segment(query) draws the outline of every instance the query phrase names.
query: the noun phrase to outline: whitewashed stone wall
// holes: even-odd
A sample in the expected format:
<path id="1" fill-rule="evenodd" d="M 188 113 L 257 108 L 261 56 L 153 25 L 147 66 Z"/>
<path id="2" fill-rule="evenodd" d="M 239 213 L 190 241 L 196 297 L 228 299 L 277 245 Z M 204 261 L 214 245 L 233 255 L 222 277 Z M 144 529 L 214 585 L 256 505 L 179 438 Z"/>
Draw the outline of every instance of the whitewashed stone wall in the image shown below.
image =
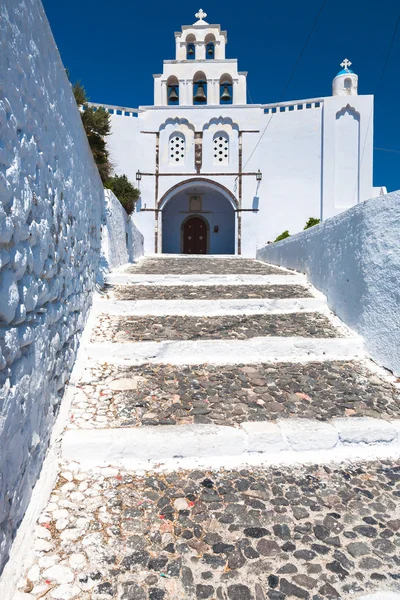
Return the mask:
<path id="1" fill-rule="evenodd" d="M 111 190 L 105 188 L 105 204 L 101 240 L 102 253 L 100 267 L 100 281 L 105 273 L 112 269 L 137 259 L 143 255 L 143 237 L 132 220 L 135 213 L 131 216 L 128 216 L 118 199 Z"/>
<path id="2" fill-rule="evenodd" d="M 79 340 L 89 309 L 100 256 L 100 229 L 104 198 L 102 185 L 90 151 L 73 95 L 41 4 L 39 0 L 2 0 L 0 7 L 0 36 L 2 50 L 0 54 L 0 393 L 0 571 L 6 561 L 13 536 L 23 516 L 45 455 L 51 430 L 75 357 Z"/>
<path id="3" fill-rule="evenodd" d="M 276 244 L 266 245 L 258 251 L 257 258 L 270 263 L 280 265 L 306 273 L 313 285 L 326 295 L 330 308 L 347 324 L 363 336 L 367 350 L 377 361 L 400 376 L 400 294 L 399 290 L 400 266 L 400 190 L 362 203 L 319 225 Z"/>

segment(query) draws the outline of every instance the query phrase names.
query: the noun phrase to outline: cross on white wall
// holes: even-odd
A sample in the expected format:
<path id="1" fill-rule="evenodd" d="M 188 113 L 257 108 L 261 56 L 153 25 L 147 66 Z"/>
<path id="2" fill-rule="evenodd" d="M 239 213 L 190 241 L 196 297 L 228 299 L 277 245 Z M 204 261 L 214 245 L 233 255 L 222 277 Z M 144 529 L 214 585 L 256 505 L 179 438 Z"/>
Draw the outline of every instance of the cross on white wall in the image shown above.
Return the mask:
<path id="1" fill-rule="evenodd" d="M 195 15 L 196 18 L 200 20 L 202 20 L 206 18 L 207 17 L 207 13 L 205 13 L 201 8 Z"/>
<path id="2" fill-rule="evenodd" d="M 348 69 L 352 64 L 347 58 L 339 65 L 345 69 Z"/>

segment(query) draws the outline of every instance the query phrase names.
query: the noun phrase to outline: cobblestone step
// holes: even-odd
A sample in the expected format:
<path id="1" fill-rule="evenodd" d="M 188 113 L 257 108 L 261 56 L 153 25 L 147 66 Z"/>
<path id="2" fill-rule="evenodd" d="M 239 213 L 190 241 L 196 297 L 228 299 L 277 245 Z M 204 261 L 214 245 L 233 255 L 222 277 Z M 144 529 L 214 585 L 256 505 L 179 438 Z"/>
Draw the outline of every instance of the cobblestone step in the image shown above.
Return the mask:
<path id="1" fill-rule="evenodd" d="M 147 364 L 137 367 L 124 367 L 103 362 L 86 367 L 72 402 L 69 428 L 79 428 L 130 427 L 199 424 L 209 424 L 234 426 L 246 421 L 273 421 L 284 418 L 302 418 L 327 421 L 337 417 L 367 416 L 377 418 L 400 419 L 400 391 L 390 382 L 385 380 L 372 371 L 372 363 L 349 361 L 345 362 L 321 361 L 302 364 L 298 363 L 218 365 L 205 364 L 193 366 L 162 364 L 157 365 Z"/>
<path id="2" fill-rule="evenodd" d="M 287 272 L 285 269 L 273 266 L 257 260 L 238 257 L 196 256 L 164 256 L 162 257 L 147 257 L 139 261 L 137 264 L 126 267 L 126 273 L 133 273 L 156 274 L 177 274 L 181 275 L 190 274 L 252 274 L 263 275 L 279 274 Z"/>
<path id="3" fill-rule="evenodd" d="M 101 600 L 117 599 L 122 600 L 283 600 L 297 598 L 308 600 L 360 598 L 379 591 L 386 600 L 399 589 L 400 469 L 386 460 L 325 466 L 318 465 L 291 467 L 211 471 L 198 469 L 168 473 L 139 474 L 110 467 L 82 473 L 75 464 L 63 464 L 49 503 L 40 516 L 34 535 L 34 552 L 27 557 L 16 600 L 58 599 Z"/>
<path id="4" fill-rule="evenodd" d="M 309 287 L 305 285 L 257 284 L 242 284 L 238 282 L 236 285 L 148 285 L 108 285 L 105 290 L 105 297 L 124 301 L 161 299 L 166 300 L 172 300 L 178 298 L 186 300 L 205 300 L 265 298 L 266 299 L 274 298 L 278 299 L 293 298 L 311 298 L 312 294 Z"/>
<path id="5" fill-rule="evenodd" d="M 91 315 L 92 341 L 80 355 L 86 366 L 83 376 L 68 388 L 72 403 L 60 448 L 58 436 L 46 461 L 55 469 L 55 460 L 63 460 L 50 501 L 40 516 L 32 539 L 22 527 L 17 542 L 18 569 L 24 563 L 19 589 L 13 600 L 284 600 L 361 599 L 377 591 L 381 600 L 400 589 L 400 466 L 400 407 L 398 389 L 365 359 L 362 340 L 337 323 L 303 275 L 240 257 L 150 257 L 106 277 L 109 286 L 95 308 L 108 314 Z"/>
<path id="6" fill-rule="evenodd" d="M 110 342 L 161 341 L 188 340 L 243 340 L 266 336 L 320 338 L 333 338 L 342 337 L 343 333 L 334 326 L 327 316 L 317 313 L 308 314 L 299 311 L 294 313 L 284 314 L 248 314 L 239 312 L 239 314 L 224 314 L 220 316 L 185 316 L 179 315 L 157 316 L 116 316 L 112 314 L 100 314 L 93 329 L 91 341 L 94 343 L 103 341 Z"/>

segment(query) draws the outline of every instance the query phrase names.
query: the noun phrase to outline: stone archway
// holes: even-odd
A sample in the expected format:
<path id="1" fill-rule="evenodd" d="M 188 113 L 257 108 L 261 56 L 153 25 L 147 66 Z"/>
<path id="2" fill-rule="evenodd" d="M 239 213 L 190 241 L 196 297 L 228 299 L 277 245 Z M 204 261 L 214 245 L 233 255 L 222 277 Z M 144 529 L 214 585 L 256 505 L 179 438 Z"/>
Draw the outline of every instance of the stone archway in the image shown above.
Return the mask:
<path id="1" fill-rule="evenodd" d="M 238 254 L 238 240 L 239 222 L 236 199 L 231 192 L 221 185 L 210 180 L 199 178 L 194 178 L 176 185 L 166 192 L 158 204 L 159 215 L 157 248 L 158 252 L 179 254 L 185 252 L 183 224 L 192 217 L 198 217 L 204 221 L 207 227 L 207 245 L 205 254 Z M 201 253 L 205 250 L 203 245 Z"/>

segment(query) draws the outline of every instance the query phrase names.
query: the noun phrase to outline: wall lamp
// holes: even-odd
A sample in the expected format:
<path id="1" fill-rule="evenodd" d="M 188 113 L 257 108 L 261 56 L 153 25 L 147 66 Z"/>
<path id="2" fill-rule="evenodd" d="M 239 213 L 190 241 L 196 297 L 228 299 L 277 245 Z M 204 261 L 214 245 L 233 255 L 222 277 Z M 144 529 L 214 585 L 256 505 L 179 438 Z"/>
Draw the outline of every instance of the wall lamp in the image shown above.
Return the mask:
<path id="1" fill-rule="evenodd" d="M 142 178 L 142 175 L 139 169 L 136 173 L 136 181 L 139 182 L 140 182 Z"/>
<path id="2" fill-rule="evenodd" d="M 262 179 L 262 174 L 259 168 L 258 171 L 256 174 L 256 179 L 259 183 Z"/>

